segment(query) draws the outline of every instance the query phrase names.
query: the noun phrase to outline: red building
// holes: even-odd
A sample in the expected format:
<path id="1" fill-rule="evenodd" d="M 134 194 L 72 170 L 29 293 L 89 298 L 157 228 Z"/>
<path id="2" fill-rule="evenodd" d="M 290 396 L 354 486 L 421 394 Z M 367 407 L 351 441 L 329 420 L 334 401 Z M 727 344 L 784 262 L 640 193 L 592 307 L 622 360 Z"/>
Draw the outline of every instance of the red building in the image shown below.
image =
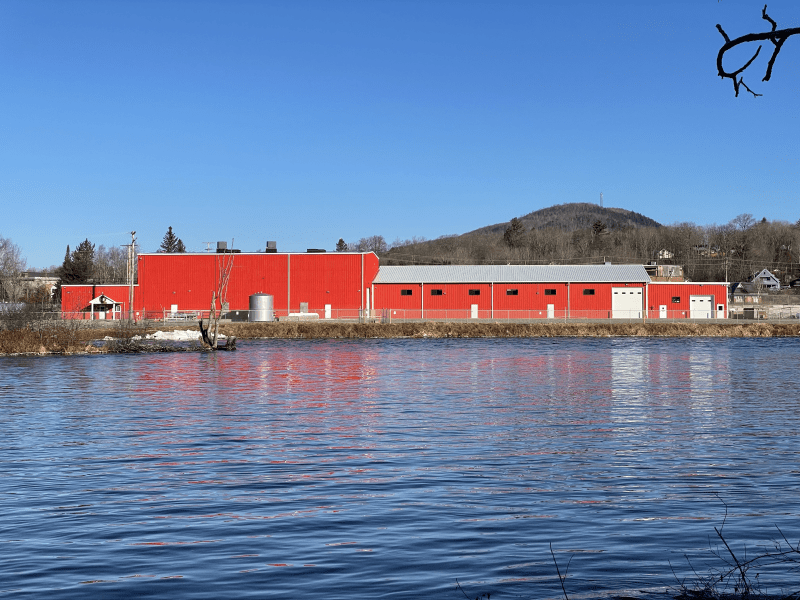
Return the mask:
<path id="1" fill-rule="evenodd" d="M 544 318 L 642 318 L 644 291 L 650 280 L 642 265 L 526 266 L 522 265 L 490 266 L 486 265 L 457 266 L 381 267 L 373 284 L 376 309 L 391 309 L 395 318 L 431 318 L 529 319 Z"/>
<path id="2" fill-rule="evenodd" d="M 134 317 L 157 319 L 170 315 L 208 313 L 213 294 L 228 273 L 225 312 L 241 312 L 246 320 L 251 294 L 271 294 L 277 318 L 302 311 L 316 312 L 320 318 L 355 319 L 362 315 L 389 311 L 394 319 L 491 319 L 724 318 L 727 314 L 727 285 L 723 283 L 652 283 L 643 265 L 503 266 L 475 265 L 453 266 L 380 266 L 375 253 L 261 253 L 151 253 L 138 255 L 138 283 L 134 288 Z M 124 285 L 63 286 L 62 309 L 64 316 L 87 318 L 118 318 L 127 315 L 129 288 Z"/>

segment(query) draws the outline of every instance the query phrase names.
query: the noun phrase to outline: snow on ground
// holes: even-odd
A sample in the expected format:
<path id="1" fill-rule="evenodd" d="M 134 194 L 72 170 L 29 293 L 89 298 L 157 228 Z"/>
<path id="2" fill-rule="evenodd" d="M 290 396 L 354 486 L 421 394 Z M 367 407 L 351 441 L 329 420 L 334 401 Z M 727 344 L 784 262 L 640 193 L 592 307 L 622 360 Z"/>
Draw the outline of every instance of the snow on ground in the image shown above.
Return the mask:
<path id="1" fill-rule="evenodd" d="M 144 339 L 149 340 L 172 341 L 197 341 L 201 339 L 201 333 L 197 330 L 177 330 L 165 332 L 160 331 L 142 336 L 137 335 L 130 338 L 133 340 L 140 340 Z M 103 340 L 112 340 L 113 338 L 106 336 Z M 220 335 L 219 339 L 225 339 L 226 336 Z"/>

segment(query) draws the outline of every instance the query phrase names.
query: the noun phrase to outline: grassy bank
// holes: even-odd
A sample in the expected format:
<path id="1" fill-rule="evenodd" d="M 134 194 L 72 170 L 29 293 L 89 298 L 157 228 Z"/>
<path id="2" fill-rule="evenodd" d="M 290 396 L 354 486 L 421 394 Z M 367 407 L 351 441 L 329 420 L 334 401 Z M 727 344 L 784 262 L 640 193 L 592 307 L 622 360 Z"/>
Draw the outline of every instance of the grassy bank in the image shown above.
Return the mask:
<path id="1" fill-rule="evenodd" d="M 372 338 L 472 338 L 583 337 L 754 337 L 763 338 L 800 336 L 800 324 L 786 324 L 718 322 L 710 323 L 623 323 L 615 322 L 521 323 L 417 322 L 382 324 L 376 323 L 325 322 L 274 322 L 270 323 L 227 323 L 221 325 L 220 332 L 226 336 L 234 336 L 240 340 L 255 339 L 345 339 Z M 52 321 L 40 326 L 0 331 L 0 354 L 62 354 L 115 352 L 114 344 L 98 345 L 94 342 L 108 336 L 121 339 L 129 339 L 134 335 L 145 335 L 159 330 L 196 329 L 196 323 L 169 326 L 154 324 L 129 326 L 125 323 L 112 327 L 88 326 L 86 322 Z"/>
<path id="2" fill-rule="evenodd" d="M 107 352 L 110 348 L 98 347 L 93 343 L 108 336 L 126 340 L 135 335 L 145 335 L 157 331 L 158 327 L 144 326 L 128 326 L 102 327 L 92 326 L 84 321 L 66 321 L 54 320 L 32 323 L 20 328 L 0 330 L 0 354 L 66 354 Z"/>
<path id="3" fill-rule="evenodd" d="M 292 339 L 355 338 L 512 338 L 537 337 L 795 337 L 800 335 L 800 324 L 736 323 L 616 323 L 612 322 L 594 323 L 571 322 L 567 323 L 518 323 L 418 322 L 385 324 L 373 323 L 318 322 L 306 323 L 274 322 L 270 323 L 231 323 L 221 327 L 222 333 L 242 339 L 269 338 Z"/>

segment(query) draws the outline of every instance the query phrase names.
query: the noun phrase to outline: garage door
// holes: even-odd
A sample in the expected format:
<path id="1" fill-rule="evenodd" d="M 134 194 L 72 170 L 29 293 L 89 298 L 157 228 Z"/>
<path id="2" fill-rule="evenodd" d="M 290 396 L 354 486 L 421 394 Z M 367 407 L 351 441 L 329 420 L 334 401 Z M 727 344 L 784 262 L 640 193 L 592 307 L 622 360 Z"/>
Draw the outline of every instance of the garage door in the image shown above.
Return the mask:
<path id="1" fill-rule="evenodd" d="M 713 308 L 714 310 L 713 296 L 698 296 L 692 295 L 690 298 L 690 318 L 702 319 L 713 318 Z"/>
<path id="2" fill-rule="evenodd" d="M 643 288 L 612 288 L 612 318 L 624 318 L 633 319 L 642 317 L 643 303 Z"/>

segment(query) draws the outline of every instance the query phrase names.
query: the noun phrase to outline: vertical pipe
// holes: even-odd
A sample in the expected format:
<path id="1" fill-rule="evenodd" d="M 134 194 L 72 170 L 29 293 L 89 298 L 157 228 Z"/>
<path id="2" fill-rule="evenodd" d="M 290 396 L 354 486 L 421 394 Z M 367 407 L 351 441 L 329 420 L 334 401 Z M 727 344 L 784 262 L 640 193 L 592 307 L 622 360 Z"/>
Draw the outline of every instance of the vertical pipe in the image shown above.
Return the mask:
<path id="1" fill-rule="evenodd" d="M 424 319 L 424 283 L 421 283 L 421 318 Z"/>
<path id="2" fill-rule="evenodd" d="M 290 312 L 291 287 L 291 262 L 290 260 L 291 256 L 290 252 L 287 256 L 287 316 Z"/>
<path id="3" fill-rule="evenodd" d="M 490 282 L 491 290 L 491 310 L 490 314 L 491 320 L 494 320 L 494 282 Z"/>
<path id="4" fill-rule="evenodd" d="M 365 291 L 364 280 L 364 254 L 362 251 L 361 256 L 361 280 L 360 297 L 361 295 L 360 302 L 360 306 L 362 313 L 363 317 L 364 303 L 364 295 Z"/>
<path id="5" fill-rule="evenodd" d="M 571 296 L 570 289 L 570 282 L 567 282 L 567 307 L 566 318 L 571 318 L 570 309 L 571 301 L 570 294 Z"/>

